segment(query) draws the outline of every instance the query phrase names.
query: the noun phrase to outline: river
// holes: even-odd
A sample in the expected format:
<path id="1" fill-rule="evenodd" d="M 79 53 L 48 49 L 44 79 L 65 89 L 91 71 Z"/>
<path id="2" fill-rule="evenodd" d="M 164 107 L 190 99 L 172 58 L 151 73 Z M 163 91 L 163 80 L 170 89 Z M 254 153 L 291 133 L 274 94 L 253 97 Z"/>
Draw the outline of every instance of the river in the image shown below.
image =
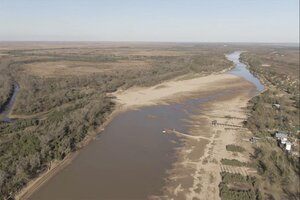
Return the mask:
<path id="1" fill-rule="evenodd" d="M 164 185 L 168 170 L 176 160 L 176 149 L 180 147 L 184 143 L 179 138 L 171 134 L 162 134 L 162 131 L 167 128 L 174 129 L 181 132 L 187 132 L 188 125 L 185 119 L 204 103 L 229 93 L 225 90 L 220 93 L 187 100 L 181 103 L 174 103 L 166 105 L 160 105 L 144 107 L 138 110 L 133 110 L 122 113 L 115 117 L 105 130 L 98 135 L 96 140 L 93 141 L 79 152 L 78 156 L 67 166 L 47 182 L 29 198 L 32 200 L 68 200 L 97 199 L 146 199 L 150 196 L 162 195 L 162 189 Z M 253 83 L 256 87 L 258 91 L 263 91 L 263 86 L 259 80 L 250 73 L 244 64 L 239 61 L 240 52 L 236 52 L 227 55 L 227 58 L 233 62 L 235 66 L 229 73 L 240 76 Z"/>
<path id="2" fill-rule="evenodd" d="M 234 63 L 235 67 L 231 70 L 230 69 L 229 73 L 232 74 L 242 77 L 256 86 L 257 90 L 260 92 L 264 90 L 264 86 L 260 81 L 260 80 L 253 75 L 247 68 L 245 64 L 240 62 L 240 54 L 243 52 L 236 52 L 226 55 L 226 58 Z"/>
<path id="3" fill-rule="evenodd" d="M 0 111 L 1 117 L 0 119 L 1 121 L 9 123 L 13 121 L 12 120 L 9 116 L 13 108 L 13 106 L 15 102 L 17 94 L 19 90 L 19 86 L 15 81 L 12 86 L 11 94 L 7 101 Z"/>

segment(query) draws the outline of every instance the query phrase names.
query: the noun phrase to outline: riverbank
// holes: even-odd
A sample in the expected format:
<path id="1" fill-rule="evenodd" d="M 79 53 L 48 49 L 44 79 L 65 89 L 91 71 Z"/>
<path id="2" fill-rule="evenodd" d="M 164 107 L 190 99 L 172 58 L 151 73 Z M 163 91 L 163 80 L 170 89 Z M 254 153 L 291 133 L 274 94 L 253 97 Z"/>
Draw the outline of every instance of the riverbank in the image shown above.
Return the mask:
<path id="1" fill-rule="evenodd" d="M 59 172 L 72 162 L 73 159 L 78 155 L 79 151 L 87 145 L 93 140 L 95 139 L 97 135 L 103 131 L 104 129 L 114 118 L 116 116 L 121 112 L 122 112 L 122 108 L 118 105 L 117 105 L 114 111 L 109 115 L 107 117 L 104 123 L 97 129 L 86 136 L 83 141 L 78 144 L 76 151 L 72 152 L 66 156 L 63 160 L 53 162 L 49 168 L 45 171 L 41 173 L 38 177 L 29 182 L 15 197 L 16 200 L 25 200 L 27 199 L 44 184 L 53 177 Z"/>
<path id="2" fill-rule="evenodd" d="M 16 99 L 17 94 L 19 90 L 19 86 L 15 81 L 12 85 L 11 90 L 8 97 L 6 102 L 0 107 L 0 121 L 9 122 L 11 122 L 11 117 L 10 115 L 13 109 L 14 103 Z"/>
<path id="3" fill-rule="evenodd" d="M 190 80 L 169 82 L 148 88 L 132 88 L 126 91 L 117 93 L 118 102 L 128 109 L 137 108 L 143 106 L 174 102 L 180 102 L 184 99 L 202 96 L 213 97 L 213 100 L 201 105 L 198 111 L 188 119 L 190 125 L 190 129 L 188 133 L 174 132 L 170 134 L 175 134 L 183 139 L 185 144 L 177 153 L 178 160 L 173 164 L 173 168 L 168 172 L 169 176 L 166 180 L 167 183 L 164 189 L 164 195 L 159 197 L 155 196 L 149 197 L 152 199 L 161 199 L 165 198 L 172 199 L 220 199 L 219 194 L 219 185 L 221 181 L 221 177 L 220 173 L 223 171 L 236 172 L 246 175 L 253 173 L 253 169 L 246 167 L 225 167 L 220 163 L 222 159 L 238 159 L 244 162 L 249 161 L 250 157 L 240 154 L 234 155 L 226 151 L 226 145 L 242 143 L 251 153 L 252 149 L 249 142 L 243 141 L 243 137 L 246 138 L 251 136 L 250 131 L 244 128 L 212 127 L 210 122 L 216 119 L 219 123 L 238 126 L 242 127 L 246 114 L 245 108 L 248 102 L 257 92 L 256 87 L 249 82 L 237 76 L 228 74 L 219 74 Z M 222 94 L 219 98 L 217 94 Z"/>
<path id="4" fill-rule="evenodd" d="M 242 123 L 246 117 L 246 112 L 245 108 L 248 102 L 255 93 L 255 87 L 246 82 L 241 81 L 235 83 L 241 87 L 237 88 L 230 94 L 226 95 L 204 104 L 199 108 L 198 113 L 191 116 L 189 120 L 190 124 L 190 129 L 187 135 L 182 135 L 185 139 L 185 145 L 178 151 L 178 161 L 174 164 L 167 181 L 164 194 L 169 199 L 185 199 L 189 200 L 196 199 L 220 199 L 219 192 L 219 185 L 221 181 L 221 172 L 228 172 L 239 173 L 246 175 L 253 173 L 253 169 L 246 167 L 239 167 L 225 166 L 221 164 L 221 159 L 237 159 L 243 162 L 249 161 L 250 157 L 242 154 L 236 154 L 226 151 L 226 145 L 237 144 L 247 149 L 247 151 L 252 152 L 250 144 L 242 139 L 251 137 L 250 131 L 242 127 Z M 221 125 L 213 126 L 210 124 L 214 120 L 221 124 L 228 124 L 228 126 Z M 230 125 L 241 126 L 237 128 L 230 127 Z"/>

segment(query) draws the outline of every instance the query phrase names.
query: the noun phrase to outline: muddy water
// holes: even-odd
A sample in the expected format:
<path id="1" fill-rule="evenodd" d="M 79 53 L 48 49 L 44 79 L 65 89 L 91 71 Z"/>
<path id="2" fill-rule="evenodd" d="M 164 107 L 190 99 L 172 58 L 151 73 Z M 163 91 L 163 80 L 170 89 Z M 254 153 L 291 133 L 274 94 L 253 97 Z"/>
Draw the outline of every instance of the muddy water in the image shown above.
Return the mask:
<path id="1" fill-rule="evenodd" d="M 175 103 L 167 105 L 151 106 L 119 114 L 94 141 L 80 151 L 79 155 L 66 167 L 44 185 L 29 198 L 33 200 L 90 200 L 103 199 L 107 200 L 114 199 L 128 199 L 132 200 L 139 199 L 146 199 L 151 196 L 157 196 L 162 195 L 162 189 L 167 175 L 166 171 L 171 168 L 172 163 L 176 160 L 176 148 L 180 147 L 184 143 L 173 134 L 163 134 L 162 132 L 165 128 L 174 129 L 180 132 L 187 132 L 188 125 L 185 121 L 192 112 L 198 109 L 201 104 L 208 102 L 223 95 L 227 95 L 232 91 L 224 90 L 223 92 L 204 96 L 198 98 L 190 99 L 182 103 Z"/>
<path id="2" fill-rule="evenodd" d="M 174 134 L 163 134 L 162 132 L 165 128 L 172 129 L 182 132 L 186 132 L 186 125 L 183 120 L 187 118 L 189 113 L 197 107 L 200 103 L 208 101 L 215 96 L 205 97 L 206 98 L 192 99 L 181 104 L 175 104 L 145 107 L 140 110 L 128 111 L 117 116 L 106 128 L 103 132 L 98 135 L 97 139 L 82 150 L 73 162 L 55 176 L 38 190 L 30 199 L 35 200 L 56 200 L 109 199 L 145 199 L 150 196 L 161 195 L 164 184 L 164 177 L 166 177 L 166 170 L 170 169 L 171 165 L 175 160 L 175 149 L 183 143 Z"/>

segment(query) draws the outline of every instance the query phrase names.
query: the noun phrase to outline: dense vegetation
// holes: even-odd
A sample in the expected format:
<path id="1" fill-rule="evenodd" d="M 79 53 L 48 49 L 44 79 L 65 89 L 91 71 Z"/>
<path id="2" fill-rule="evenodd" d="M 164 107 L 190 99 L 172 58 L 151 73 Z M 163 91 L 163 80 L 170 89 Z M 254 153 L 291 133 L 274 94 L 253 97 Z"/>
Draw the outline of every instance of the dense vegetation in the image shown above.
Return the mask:
<path id="1" fill-rule="evenodd" d="M 261 139 L 255 148 L 255 152 L 252 157 L 252 162 L 256 165 L 259 174 L 258 178 L 261 186 L 260 187 L 263 199 L 298 199 L 300 195 L 299 178 L 299 153 L 299 143 L 295 141 L 299 138 L 299 49 L 293 48 L 279 48 L 277 49 L 258 49 L 256 52 L 252 51 L 243 54 L 242 59 L 248 63 L 250 70 L 256 74 L 268 85 L 269 89 L 258 96 L 253 98 L 249 103 L 250 116 L 247 121 L 247 126 L 253 133 L 253 134 Z M 277 141 L 271 137 L 276 131 L 286 131 L 290 133 L 289 139 L 293 144 L 291 153 L 287 153 L 279 147 Z M 271 105 L 275 103 L 280 104 L 280 109 L 274 109 Z"/>
<path id="2" fill-rule="evenodd" d="M 0 86 L 1 84 L 0 91 L 0 110 L 2 110 L 4 105 L 9 97 L 11 91 L 12 81 L 9 75 L 7 68 L 7 63 L 0 59 L 0 71 L 1 69 L 0 78 Z"/>
<path id="3" fill-rule="evenodd" d="M 242 162 L 238 160 L 234 159 L 229 159 L 223 158 L 221 161 L 222 164 L 224 165 L 228 165 L 240 167 L 244 166 L 249 167 L 251 167 L 251 163 Z"/>
<path id="4" fill-rule="evenodd" d="M 226 145 L 226 149 L 227 151 L 238 152 L 244 152 L 245 150 L 246 149 L 242 147 L 237 145 L 231 144 L 230 145 Z"/>
<path id="5" fill-rule="evenodd" d="M 284 91 L 291 95 L 295 103 L 295 105 L 298 109 L 300 104 L 299 99 L 300 98 L 299 93 L 299 47 L 275 47 L 273 48 L 258 48 L 243 54 L 241 56 L 242 61 L 246 63 L 250 66 L 250 71 L 260 77 L 266 82 L 269 83 L 282 91 Z"/>
<path id="6" fill-rule="evenodd" d="M 220 197 L 224 200 L 242 200 L 240 199 L 247 200 L 261 200 L 262 198 L 258 188 L 259 188 L 259 185 L 255 177 L 246 176 L 246 177 L 239 174 L 235 174 L 224 172 L 221 173 L 222 179 L 222 181 L 219 186 L 220 190 Z"/>
<path id="7" fill-rule="evenodd" d="M 0 81 L 1 85 L 0 94 L 0 104 L 1 106 L 8 100 L 13 80 L 21 86 L 12 113 L 15 120 L 11 123 L 0 123 L 0 199 L 4 199 L 14 195 L 18 191 L 30 180 L 49 168 L 53 161 L 63 159 L 68 153 L 75 151 L 81 141 L 90 133 L 94 132 L 96 128 L 100 126 L 113 109 L 115 104 L 113 100 L 108 94 L 120 88 L 125 89 L 134 85 L 140 85 L 144 86 L 156 84 L 160 82 L 183 74 L 199 72 L 208 73 L 224 70 L 230 66 L 230 62 L 225 59 L 224 50 L 215 51 L 213 46 L 183 46 L 176 47 L 172 46 L 160 47 L 103 47 L 99 46 L 87 47 L 57 47 L 33 49 L 27 46 L 22 49 L 11 49 L 4 52 L 6 56 L 0 58 L 1 68 Z M 34 64 L 41 65 L 48 61 L 55 62 L 84 62 L 88 65 L 95 65 L 98 71 L 73 75 L 56 73 L 50 76 L 43 76 L 27 69 Z M 120 63 L 127 63 L 127 66 L 117 67 L 101 71 L 104 65 L 116 66 Z M 145 61 L 145 64 L 138 67 L 131 67 L 133 61 Z M 155 53 L 159 50 L 163 53 Z"/>
<path id="8" fill-rule="evenodd" d="M 298 176 L 300 167 L 298 157 L 291 154 L 294 152 L 299 152 L 299 144 L 295 143 L 296 138 L 300 136 L 297 130 L 299 126 L 299 117 L 297 109 L 293 108 L 294 102 L 286 96 L 279 97 L 277 93 L 279 91 L 271 89 L 265 92 L 251 100 L 249 107 L 251 110 L 251 115 L 248 120 L 247 126 L 257 137 L 261 138 L 258 145 L 255 148 L 255 152 L 252 158 L 252 162 L 256 164 L 259 173 L 262 179 L 262 185 L 264 185 L 264 195 L 266 199 L 284 199 L 288 197 L 288 199 L 298 199 L 295 197 L 300 195 L 299 186 L 299 178 Z M 271 138 L 276 130 L 290 131 L 291 133 L 289 140 L 293 142 L 292 153 L 288 154 L 278 146 L 276 140 Z M 280 110 L 282 111 L 277 111 L 269 105 L 279 99 L 280 104 L 286 106 Z"/>

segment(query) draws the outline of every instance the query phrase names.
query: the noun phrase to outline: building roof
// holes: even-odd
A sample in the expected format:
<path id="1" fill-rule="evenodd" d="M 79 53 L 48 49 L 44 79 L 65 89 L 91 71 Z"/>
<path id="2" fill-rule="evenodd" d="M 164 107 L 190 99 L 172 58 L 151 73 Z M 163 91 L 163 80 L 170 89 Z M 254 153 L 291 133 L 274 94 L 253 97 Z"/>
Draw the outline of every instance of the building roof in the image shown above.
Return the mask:
<path id="1" fill-rule="evenodd" d="M 279 139 L 282 138 L 286 138 L 288 135 L 285 133 L 281 132 L 277 132 L 276 134 L 275 132 L 275 137 Z"/>

